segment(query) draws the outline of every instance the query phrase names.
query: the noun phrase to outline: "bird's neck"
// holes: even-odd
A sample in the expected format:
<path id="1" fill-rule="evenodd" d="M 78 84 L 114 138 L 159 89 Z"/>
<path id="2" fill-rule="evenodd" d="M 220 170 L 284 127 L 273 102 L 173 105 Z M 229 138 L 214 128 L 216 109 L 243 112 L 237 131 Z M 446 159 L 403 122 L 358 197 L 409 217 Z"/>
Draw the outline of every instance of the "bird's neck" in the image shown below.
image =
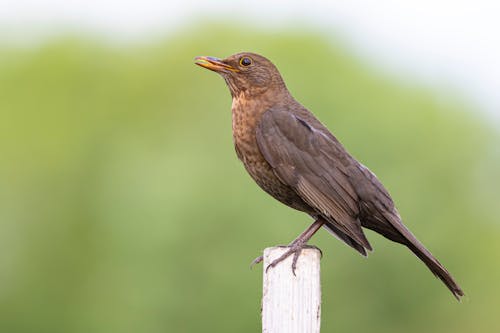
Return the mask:
<path id="1" fill-rule="evenodd" d="M 264 112 L 272 106 L 271 102 L 267 97 L 261 98 L 256 98 L 244 92 L 242 92 L 237 95 L 233 96 L 232 103 L 232 124 L 235 143 L 242 139 L 249 139 L 253 134 L 255 127 L 263 112 Z"/>
<path id="2" fill-rule="evenodd" d="M 235 126 L 243 125 L 251 128 L 255 127 L 256 123 L 264 112 L 276 106 L 284 104 L 292 98 L 287 90 L 276 90 L 270 89 L 258 95 L 243 91 L 242 91 L 237 94 L 233 95 L 232 102 L 233 131 Z"/>
<path id="3" fill-rule="evenodd" d="M 264 112 L 274 107 L 279 106 L 284 103 L 290 98 L 288 91 L 282 92 L 278 92 L 269 90 L 264 93 L 256 96 L 243 92 L 233 96 L 232 105 L 232 124 L 234 144 L 239 155 L 245 155 L 250 152 L 249 150 L 257 149 L 255 134 L 255 130 Z M 261 154 L 256 151 L 255 154 Z"/>

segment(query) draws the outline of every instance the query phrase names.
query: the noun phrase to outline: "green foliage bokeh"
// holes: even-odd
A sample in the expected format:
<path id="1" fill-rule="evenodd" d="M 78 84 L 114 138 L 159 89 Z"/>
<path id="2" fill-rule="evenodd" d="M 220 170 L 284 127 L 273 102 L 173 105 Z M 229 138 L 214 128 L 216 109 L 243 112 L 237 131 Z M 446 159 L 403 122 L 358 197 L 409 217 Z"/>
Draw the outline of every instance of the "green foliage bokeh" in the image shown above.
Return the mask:
<path id="1" fill-rule="evenodd" d="M 248 265 L 265 247 L 289 242 L 310 223 L 309 218 L 272 200 L 253 183 L 235 156 L 231 136 L 230 96 L 221 78 L 192 64 L 194 55 L 226 56 L 244 50 L 265 54 L 277 64 L 294 96 L 317 115 L 358 159 L 377 174 L 391 192 L 407 226 L 448 267 L 468 295 L 460 305 L 408 250 L 367 231 L 375 251 L 366 260 L 325 232 L 318 233 L 311 241 L 323 249 L 322 270 L 323 303 L 322 326 L 324 332 L 497 332 L 500 291 L 498 198 L 500 159 L 497 148 L 498 134 L 469 108 L 451 94 L 449 102 L 410 83 L 391 80 L 343 50 L 341 46 L 311 33 L 236 31 L 228 27 L 204 25 L 161 42 L 144 45 L 113 45 L 81 38 L 66 38 L 24 50 L 3 47 L 0 57 L 0 332 L 107 332 L 256 332 L 260 331 L 261 266 L 250 270 Z"/>

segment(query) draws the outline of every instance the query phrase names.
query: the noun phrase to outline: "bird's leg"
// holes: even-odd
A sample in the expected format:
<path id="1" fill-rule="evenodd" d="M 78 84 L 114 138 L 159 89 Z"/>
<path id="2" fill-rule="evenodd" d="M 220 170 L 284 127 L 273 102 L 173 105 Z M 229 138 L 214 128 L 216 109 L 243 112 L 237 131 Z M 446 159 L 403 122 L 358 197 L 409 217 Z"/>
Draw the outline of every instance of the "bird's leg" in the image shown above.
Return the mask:
<path id="1" fill-rule="evenodd" d="M 301 252 L 304 247 L 310 247 L 306 245 L 309 240 L 321 227 L 325 222 L 323 219 L 319 218 L 313 223 L 293 241 L 287 246 L 288 250 L 278 258 L 269 264 L 266 268 L 266 273 L 269 268 L 274 267 L 281 262 L 293 254 L 292 269 L 293 273 L 295 276 L 296 264 Z M 252 261 L 252 266 L 263 261 L 263 257 L 261 256 Z M 319 250 L 316 246 L 309 246 L 315 248 Z"/>

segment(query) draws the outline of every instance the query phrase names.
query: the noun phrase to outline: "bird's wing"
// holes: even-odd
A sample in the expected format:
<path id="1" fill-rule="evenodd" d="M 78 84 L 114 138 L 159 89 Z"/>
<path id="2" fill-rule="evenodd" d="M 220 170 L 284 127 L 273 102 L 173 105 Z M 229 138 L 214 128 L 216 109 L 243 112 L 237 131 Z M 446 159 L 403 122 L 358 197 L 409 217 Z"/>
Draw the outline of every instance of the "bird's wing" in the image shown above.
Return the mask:
<path id="1" fill-rule="evenodd" d="M 359 211 L 357 194 L 348 178 L 347 171 L 351 160 L 341 145 L 319 129 L 314 127 L 302 118 L 286 111 L 274 109 L 270 109 L 264 113 L 256 129 L 256 137 L 259 148 L 266 161 L 270 164 L 278 178 L 293 189 L 308 204 L 315 209 L 317 213 L 333 223 L 335 228 L 363 247 L 371 251 L 371 247 L 361 228 L 361 224 L 358 218 Z"/>

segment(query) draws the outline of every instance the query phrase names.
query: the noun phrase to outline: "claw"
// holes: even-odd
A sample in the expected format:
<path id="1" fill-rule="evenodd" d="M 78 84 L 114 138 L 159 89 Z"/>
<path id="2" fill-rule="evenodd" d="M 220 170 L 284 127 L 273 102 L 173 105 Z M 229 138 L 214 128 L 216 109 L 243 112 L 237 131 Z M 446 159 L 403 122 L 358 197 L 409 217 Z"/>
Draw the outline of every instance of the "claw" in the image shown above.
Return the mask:
<path id="1" fill-rule="evenodd" d="M 296 272 L 295 274 L 296 269 L 296 265 L 301 252 L 302 252 L 302 248 L 300 249 L 294 253 L 294 255 L 292 263 L 292 272 L 294 276 L 296 276 Z"/>
<path id="2" fill-rule="evenodd" d="M 306 245 L 301 242 L 295 242 L 297 243 L 292 243 L 289 247 L 288 245 L 288 250 L 284 253 L 278 258 L 271 262 L 266 268 L 266 273 L 267 273 L 269 269 L 274 267 L 281 262 L 293 254 L 292 264 L 291 267 L 293 275 L 296 276 L 296 271 L 298 259 L 299 258 L 301 253 L 304 248 L 313 248 L 319 250 L 322 256 L 322 253 L 320 249 L 315 246 L 312 246 Z"/>
<path id="3" fill-rule="evenodd" d="M 273 261 L 265 268 L 266 274 L 270 268 L 275 267 L 279 263 L 287 258 L 291 255 L 294 254 L 291 267 L 293 275 L 296 276 L 296 272 L 297 262 L 303 248 L 313 248 L 319 250 L 322 258 L 322 251 L 315 246 L 306 245 L 307 242 L 314 234 L 325 222 L 323 219 L 319 218 L 312 224 L 301 234 L 288 246 L 278 246 L 280 247 L 284 247 L 289 249 L 285 252 L 278 258 Z M 261 256 L 252 261 L 251 268 L 254 265 L 263 261 L 263 257 Z"/>
<path id="4" fill-rule="evenodd" d="M 251 262 L 250 266 L 250 270 L 251 269 L 257 264 L 261 263 L 263 260 L 263 256 L 260 256 L 256 258 Z"/>
<path id="5" fill-rule="evenodd" d="M 250 265 L 250 269 L 252 269 L 255 265 L 260 263 L 263 262 L 263 256 L 259 256 L 252 261 Z M 288 245 L 276 245 L 276 247 L 284 248 L 288 248 L 290 246 Z M 267 273 L 267 270 L 266 271 Z"/>
<path id="6" fill-rule="evenodd" d="M 322 250 L 318 247 L 314 245 L 307 245 L 303 247 L 315 249 L 319 251 L 320 253 L 320 259 L 322 259 L 323 255 L 323 254 Z"/>

